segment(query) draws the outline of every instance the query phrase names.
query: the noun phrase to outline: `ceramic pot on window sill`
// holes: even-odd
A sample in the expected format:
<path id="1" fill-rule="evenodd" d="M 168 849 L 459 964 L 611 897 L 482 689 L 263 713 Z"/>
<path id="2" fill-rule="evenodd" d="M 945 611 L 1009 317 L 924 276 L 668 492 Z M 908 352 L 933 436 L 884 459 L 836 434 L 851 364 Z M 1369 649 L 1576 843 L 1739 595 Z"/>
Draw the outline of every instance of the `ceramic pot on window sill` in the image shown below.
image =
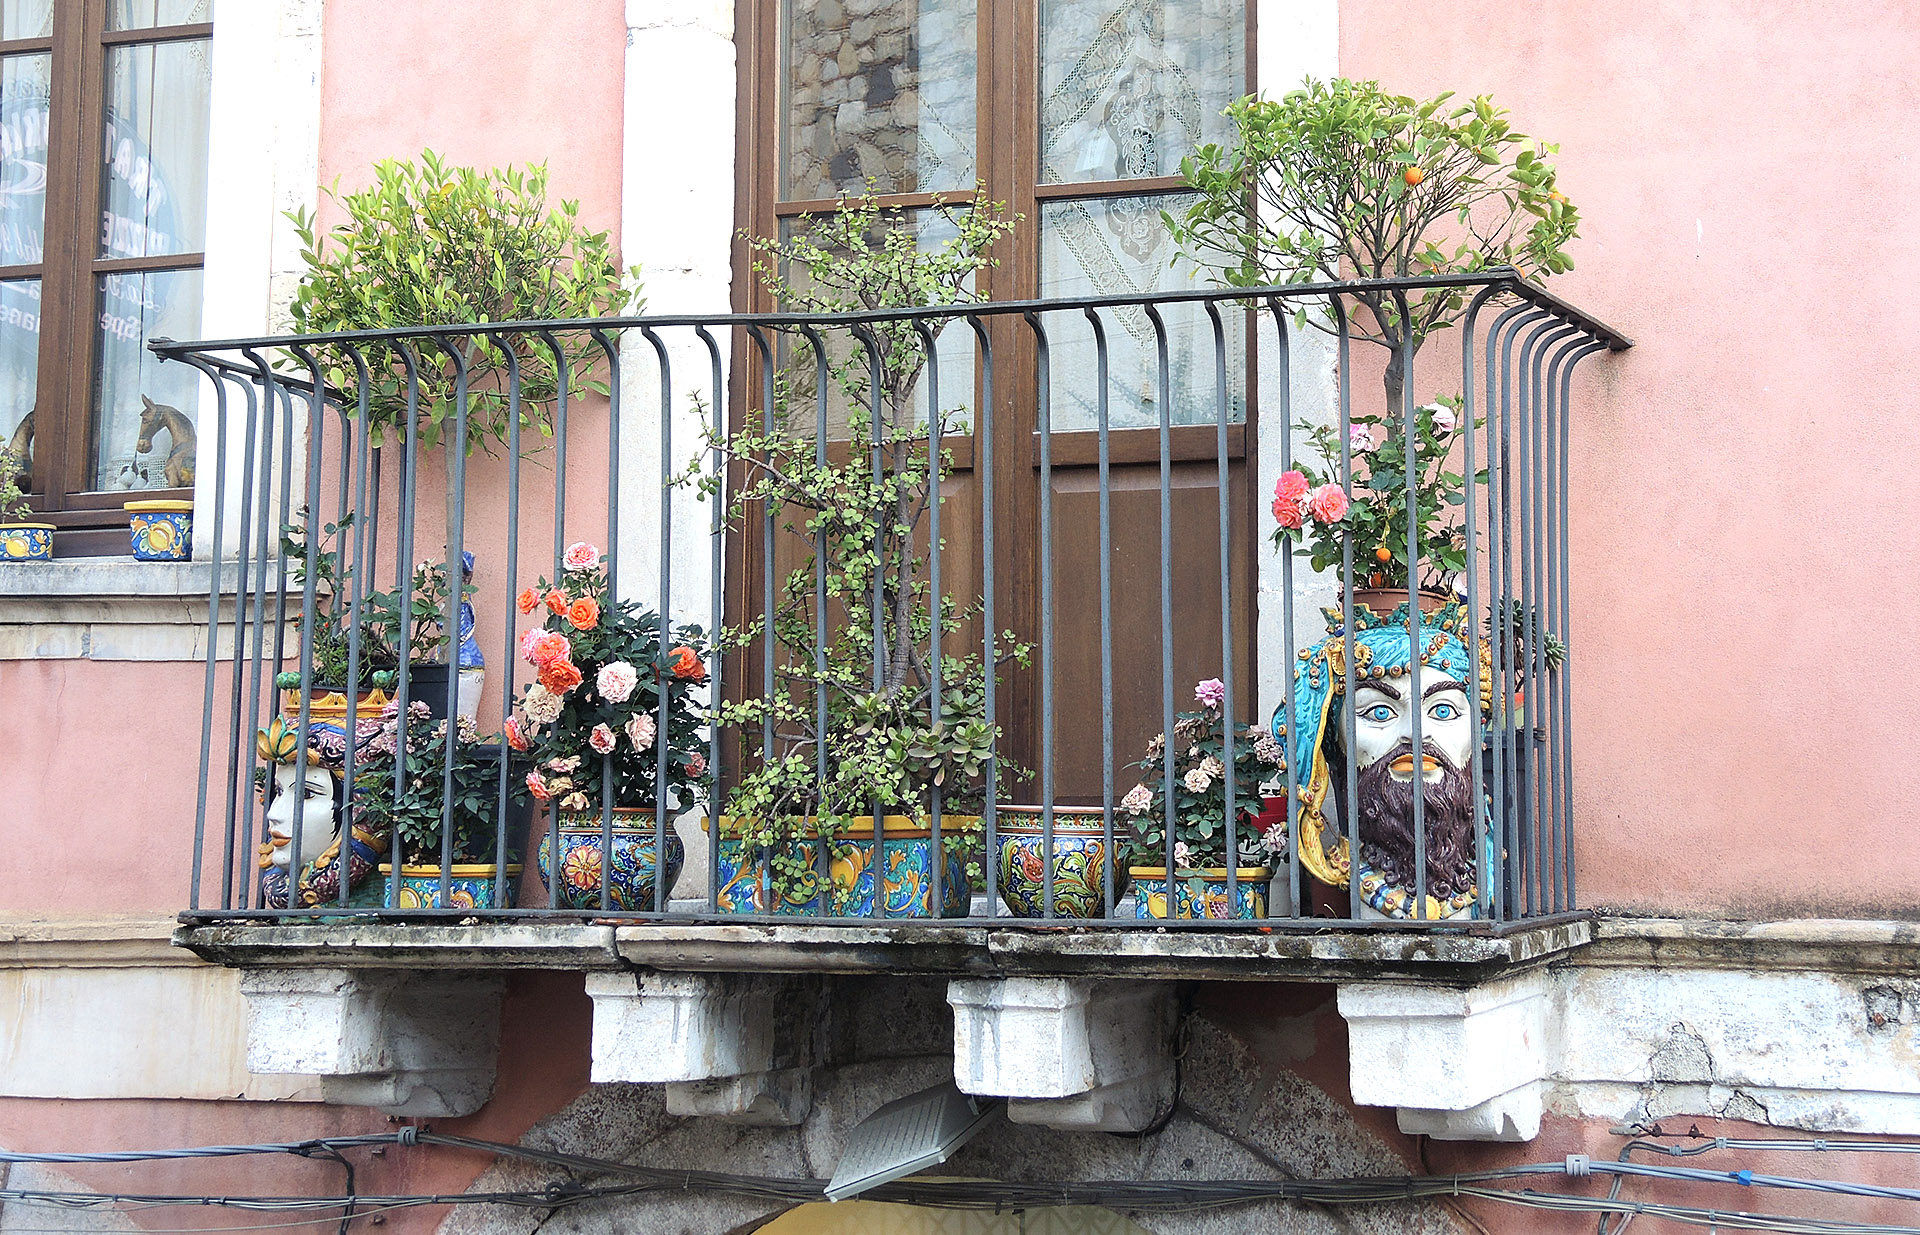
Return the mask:
<path id="1" fill-rule="evenodd" d="M 133 558 L 137 561 L 190 561 L 192 557 L 192 519 L 193 503 L 189 500 L 136 500 L 123 503 L 128 515 Z"/>
<path id="2" fill-rule="evenodd" d="M 54 525 L 36 523 L 18 522 L 14 523 L 0 523 L 0 562 L 10 563 L 29 562 L 50 562 L 52 557 Z"/>

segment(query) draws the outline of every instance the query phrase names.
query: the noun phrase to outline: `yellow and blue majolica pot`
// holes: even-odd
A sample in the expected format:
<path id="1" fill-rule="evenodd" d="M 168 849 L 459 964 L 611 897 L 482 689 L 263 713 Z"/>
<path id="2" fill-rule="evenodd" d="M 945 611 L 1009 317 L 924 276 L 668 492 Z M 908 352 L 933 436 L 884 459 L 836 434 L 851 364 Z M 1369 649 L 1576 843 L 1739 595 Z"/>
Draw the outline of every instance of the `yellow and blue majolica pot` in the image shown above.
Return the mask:
<path id="1" fill-rule="evenodd" d="M 46 562 L 52 560 L 54 525 L 33 523 L 0 523 L 0 562 Z"/>
<path id="2" fill-rule="evenodd" d="M 720 821 L 716 905 L 724 913 L 841 917 L 963 917 L 971 910 L 966 846 L 945 844 L 949 838 L 977 834 L 981 823 L 977 816 L 944 816 L 942 822 L 941 901 L 936 908 L 933 899 L 934 845 L 930 822 L 901 815 L 885 815 L 882 826 L 882 849 L 878 885 L 881 901 L 876 908 L 875 836 L 872 816 L 857 816 L 825 853 L 826 842 L 817 836 L 788 842 L 811 870 L 811 877 L 784 891 L 777 887 L 766 852 L 742 839 L 740 821 L 723 816 Z"/>
<path id="3" fill-rule="evenodd" d="M 401 866 L 397 901 L 393 893 L 391 864 L 381 863 L 379 867 L 380 886 L 386 891 L 386 908 L 431 909 L 441 908 L 487 910 L 497 908 L 494 894 L 496 878 L 500 868 L 495 863 L 473 864 L 454 864 L 449 867 L 446 896 L 443 902 L 440 890 L 441 867 L 437 865 L 405 865 Z M 505 869 L 508 886 L 521 874 L 521 864 L 510 864 Z"/>
<path id="4" fill-rule="evenodd" d="M 553 886 L 552 863 L 554 832 L 558 832 L 560 849 L 558 903 L 576 909 L 600 909 L 603 872 L 612 909 L 650 911 L 656 908 L 656 881 L 661 865 L 656 859 L 656 824 L 654 807 L 615 807 L 613 814 L 611 862 L 606 859 L 601 815 L 597 810 L 560 812 L 557 827 L 542 838 L 538 851 L 538 868 L 543 879 Z M 669 823 L 665 835 L 664 900 L 670 896 L 684 864 L 684 844 Z"/>
<path id="5" fill-rule="evenodd" d="M 133 555 L 136 561 L 190 561 L 192 556 L 192 502 L 177 500 L 142 500 L 123 503 L 128 514 Z"/>
<path id="6" fill-rule="evenodd" d="M 1172 919 L 1249 920 L 1267 917 L 1267 892 L 1274 871 L 1268 867 L 1236 867 L 1236 883 L 1230 903 L 1227 868 L 1177 869 L 1173 883 L 1173 912 L 1169 915 L 1166 867 L 1130 867 L 1135 893 L 1135 917 L 1139 919 Z"/>
<path id="7" fill-rule="evenodd" d="M 1106 915 L 1106 869 L 1113 861 L 1107 842 L 1103 808 L 1055 806 L 1052 821 L 1053 913 L 1058 917 L 1086 919 Z M 1043 807 L 1027 805 L 999 806 L 996 818 L 998 890 L 1009 911 L 1015 916 L 1037 918 L 1044 915 L 1046 868 Z M 1114 871 L 1114 896 L 1123 894 L 1126 884 L 1126 875 Z"/>

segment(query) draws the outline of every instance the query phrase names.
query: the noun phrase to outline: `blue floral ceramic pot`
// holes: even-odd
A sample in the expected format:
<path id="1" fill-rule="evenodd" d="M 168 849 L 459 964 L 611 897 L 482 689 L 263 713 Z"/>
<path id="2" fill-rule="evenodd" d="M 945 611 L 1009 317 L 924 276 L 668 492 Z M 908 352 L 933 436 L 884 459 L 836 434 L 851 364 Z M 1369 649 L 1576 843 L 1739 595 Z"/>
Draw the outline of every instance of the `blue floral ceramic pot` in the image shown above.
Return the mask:
<path id="1" fill-rule="evenodd" d="M 823 854 L 825 843 L 817 838 L 792 842 L 793 852 L 811 874 L 783 893 L 775 885 L 768 853 L 737 838 L 737 826 L 723 816 L 718 851 L 719 877 L 715 902 L 723 913 L 780 914 L 832 917 L 965 917 L 972 905 L 965 847 L 945 844 L 947 839 L 978 831 L 978 817 L 949 815 L 943 819 L 940 903 L 936 910 L 933 897 L 934 844 L 930 827 L 902 815 L 884 816 L 881 861 L 876 864 L 872 817 L 855 817 L 850 829 L 833 844 L 833 853 Z M 876 886 L 882 899 L 876 908 Z"/>
<path id="2" fill-rule="evenodd" d="M 655 811 L 650 807 L 617 807 L 614 811 L 611 863 L 606 860 L 601 816 L 593 811 L 560 813 L 558 827 L 542 839 L 538 852 L 538 867 L 543 878 L 552 886 L 554 834 L 559 835 L 559 904 L 578 909 L 600 909 L 601 881 L 605 870 L 610 906 L 619 910 L 654 911 L 657 873 Z M 665 895 L 670 896 L 684 864 L 684 845 L 670 824 L 666 830 Z"/>
<path id="3" fill-rule="evenodd" d="M 1056 917 L 1092 918 L 1106 915 L 1106 868 L 1111 862 L 1105 836 L 1106 826 L 1102 807 L 1053 807 L 1051 854 L 1053 889 L 1053 911 Z M 1043 808 L 1036 806 L 1015 805 L 998 807 L 996 823 L 998 890 L 1011 915 L 1034 918 L 1044 916 L 1046 868 Z M 1119 896 L 1126 887 L 1126 876 L 1114 871 L 1114 895 Z"/>
<path id="4" fill-rule="evenodd" d="M 381 886 L 386 889 L 385 904 L 387 908 L 410 909 L 452 909 L 489 910 L 500 907 L 495 901 L 494 892 L 498 867 L 494 864 L 455 864 L 450 867 L 445 898 L 440 897 L 440 866 L 417 866 L 405 865 L 401 867 L 397 901 L 392 892 L 392 865 L 384 863 L 379 866 Z M 519 876 L 522 868 L 518 863 L 505 867 L 508 886 Z"/>
<path id="5" fill-rule="evenodd" d="M 1169 915 L 1166 867 L 1131 867 L 1135 895 L 1135 917 L 1139 919 L 1195 919 L 1240 920 L 1260 919 L 1267 917 L 1267 893 L 1273 870 L 1267 867 L 1239 867 L 1235 872 L 1237 882 L 1230 903 L 1226 867 L 1176 871 L 1173 887 L 1173 912 Z"/>
<path id="6" fill-rule="evenodd" d="M 192 556 L 192 501 L 148 500 L 123 503 L 128 513 L 133 555 L 136 561 L 190 561 Z"/>
<path id="7" fill-rule="evenodd" d="M 25 562 L 44 562 L 52 560 L 54 525 L 27 523 L 0 524 L 0 562 L 14 563 Z"/>

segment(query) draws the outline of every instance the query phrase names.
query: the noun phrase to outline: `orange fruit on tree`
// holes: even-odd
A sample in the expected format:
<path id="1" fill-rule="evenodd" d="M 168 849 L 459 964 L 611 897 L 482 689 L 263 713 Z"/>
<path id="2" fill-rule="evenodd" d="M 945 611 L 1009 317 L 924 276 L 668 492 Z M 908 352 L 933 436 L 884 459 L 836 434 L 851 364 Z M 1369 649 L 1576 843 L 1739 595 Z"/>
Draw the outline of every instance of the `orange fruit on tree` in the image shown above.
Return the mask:
<path id="1" fill-rule="evenodd" d="M 1404 171 L 1403 176 L 1406 184 L 1410 187 L 1419 185 L 1424 179 L 1424 170 L 1416 166 L 1409 166 Z"/>
<path id="2" fill-rule="evenodd" d="M 1392 558 L 1391 550 L 1382 544 L 1374 550 L 1374 555 L 1377 560 L 1382 563 L 1390 562 Z"/>

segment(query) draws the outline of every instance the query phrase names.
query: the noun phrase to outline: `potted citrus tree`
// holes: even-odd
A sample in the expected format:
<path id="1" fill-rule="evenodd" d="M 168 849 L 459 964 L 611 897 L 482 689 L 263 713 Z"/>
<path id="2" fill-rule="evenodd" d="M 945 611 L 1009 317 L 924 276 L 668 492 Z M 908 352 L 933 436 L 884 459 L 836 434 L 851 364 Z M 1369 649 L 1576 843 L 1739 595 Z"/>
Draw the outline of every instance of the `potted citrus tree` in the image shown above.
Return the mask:
<path id="1" fill-rule="evenodd" d="M 1201 146 L 1181 166 L 1195 197 L 1184 213 L 1162 215 L 1182 252 L 1221 286 L 1246 287 L 1514 270 L 1533 282 L 1573 268 L 1565 246 L 1577 236 L 1578 211 L 1558 188 L 1552 147 L 1513 128 L 1509 115 L 1485 96 L 1463 101 L 1450 92 L 1422 100 L 1390 94 L 1374 82 L 1309 80 L 1277 101 L 1249 95 L 1228 107 L 1234 141 Z M 1422 474 L 1412 519 L 1419 526 L 1416 562 L 1407 563 L 1406 454 L 1413 450 L 1417 469 L 1440 468 L 1452 443 L 1455 401 L 1429 405 L 1415 413 L 1412 445 L 1406 440 L 1405 369 L 1427 340 L 1461 320 L 1473 288 L 1436 286 L 1400 291 L 1362 287 L 1347 294 L 1349 336 L 1384 349 L 1382 414 L 1355 413 L 1351 492 L 1355 516 L 1340 530 L 1353 536 L 1361 586 L 1405 591 L 1414 569 L 1425 570 L 1421 583 L 1443 589 L 1465 565 L 1465 540 L 1450 523 L 1466 486 L 1461 476 Z M 1310 489 L 1340 478 L 1341 443 L 1323 430 L 1314 436 L 1323 458 L 1318 476 L 1303 470 Z M 1300 529 L 1280 505 L 1301 500 L 1301 477 L 1288 474 L 1276 492 L 1276 515 L 1283 533 Z M 1299 310 L 1295 323 L 1331 331 L 1337 326 Z M 1321 570 L 1341 556 L 1315 543 L 1314 565 Z"/>

